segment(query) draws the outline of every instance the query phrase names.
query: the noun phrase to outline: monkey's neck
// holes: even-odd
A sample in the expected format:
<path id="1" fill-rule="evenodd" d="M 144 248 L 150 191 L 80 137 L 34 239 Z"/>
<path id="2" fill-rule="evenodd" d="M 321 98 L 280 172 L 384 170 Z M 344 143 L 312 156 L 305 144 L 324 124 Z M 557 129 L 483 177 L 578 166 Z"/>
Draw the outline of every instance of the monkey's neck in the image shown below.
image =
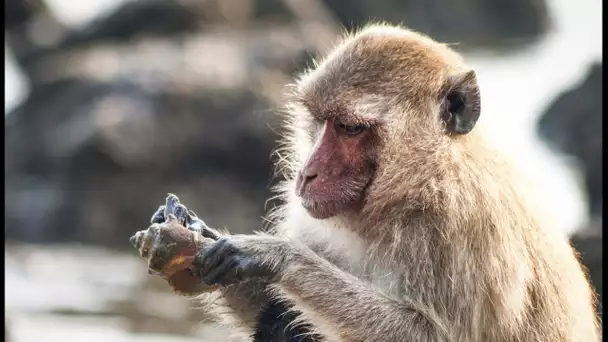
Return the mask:
<path id="1" fill-rule="evenodd" d="M 340 218 L 344 222 L 342 225 L 354 230 L 360 237 L 371 245 L 375 245 L 388 247 L 393 245 L 397 248 L 403 248 L 402 241 L 404 239 L 420 240 L 415 236 L 426 235 L 435 235 L 440 236 L 446 223 L 441 212 L 433 208 L 421 209 L 412 209 L 402 210 L 396 213 L 388 211 L 380 215 L 371 217 L 363 214 L 349 216 Z"/>

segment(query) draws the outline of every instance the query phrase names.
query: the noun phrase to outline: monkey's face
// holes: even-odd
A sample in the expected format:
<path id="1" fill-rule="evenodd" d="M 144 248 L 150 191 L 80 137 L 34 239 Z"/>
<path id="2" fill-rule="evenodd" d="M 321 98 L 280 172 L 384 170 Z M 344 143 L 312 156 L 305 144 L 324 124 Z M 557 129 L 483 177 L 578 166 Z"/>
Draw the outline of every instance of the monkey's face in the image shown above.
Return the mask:
<path id="1" fill-rule="evenodd" d="M 297 156 L 296 193 L 311 216 L 322 219 L 348 212 L 379 213 L 393 201 L 423 202 L 418 197 L 435 193 L 450 159 L 458 153 L 451 151 L 452 143 L 467 140 L 456 138 L 472 131 L 479 116 L 480 99 L 475 74 L 464 65 L 460 57 L 446 46 L 411 32 L 400 29 L 384 29 L 380 28 L 359 34 L 344 43 L 313 70 L 301 77 L 295 89 L 291 122 L 294 135 L 291 144 Z"/>
<path id="2" fill-rule="evenodd" d="M 325 219 L 349 210 L 357 210 L 362 204 L 365 190 L 373 176 L 375 165 L 373 156 L 374 138 L 370 127 L 365 124 L 347 121 L 343 118 L 329 118 L 319 122 L 320 129 L 317 133 L 311 153 L 296 176 L 296 194 L 301 197 L 303 205 L 310 215 L 318 219 Z"/>

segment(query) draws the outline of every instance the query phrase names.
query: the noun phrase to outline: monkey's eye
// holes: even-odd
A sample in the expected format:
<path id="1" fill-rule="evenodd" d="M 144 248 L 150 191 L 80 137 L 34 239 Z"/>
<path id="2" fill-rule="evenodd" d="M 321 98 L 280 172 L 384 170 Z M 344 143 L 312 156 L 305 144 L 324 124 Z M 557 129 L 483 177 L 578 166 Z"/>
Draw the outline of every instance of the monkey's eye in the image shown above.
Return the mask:
<path id="1" fill-rule="evenodd" d="M 350 125 L 337 121 L 336 123 L 336 127 L 339 132 L 350 136 L 354 136 L 359 134 L 363 132 L 367 127 L 366 125 L 360 124 L 354 125 Z"/>

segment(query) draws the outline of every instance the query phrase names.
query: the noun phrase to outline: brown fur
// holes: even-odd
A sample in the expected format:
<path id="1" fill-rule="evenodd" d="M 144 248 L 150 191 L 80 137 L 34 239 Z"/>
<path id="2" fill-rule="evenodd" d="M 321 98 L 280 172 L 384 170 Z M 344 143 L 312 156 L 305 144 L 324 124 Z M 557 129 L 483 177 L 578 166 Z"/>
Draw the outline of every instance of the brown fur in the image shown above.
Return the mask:
<path id="1" fill-rule="evenodd" d="M 599 325 L 594 310 L 594 297 L 577 257 L 564 236 L 545 223 L 536 210 L 529 190 L 504 156 L 491 148 L 480 126 L 467 135 L 448 135 L 440 118 L 441 102 L 439 97 L 449 78 L 469 70 L 460 56 L 448 47 L 422 35 L 402 28 L 375 24 L 349 36 L 293 86 L 292 99 L 285 116 L 287 130 L 284 143 L 277 151 L 279 158 L 278 170 L 288 179 L 277 187 L 277 194 L 286 202 L 269 215 L 275 234 L 294 244 L 298 252 L 293 255 L 272 255 L 262 243 L 254 249 L 277 264 L 283 265 L 280 280 L 270 288 L 287 300 L 330 341 L 600 341 Z M 373 181 L 366 190 L 364 206 L 356 213 L 346 213 L 324 220 L 316 220 L 306 213 L 294 191 L 296 174 L 312 150 L 317 119 L 330 119 L 336 108 L 345 108 L 359 119 L 376 123 L 377 167 Z M 234 310 L 235 303 L 243 304 L 247 284 L 238 284 L 225 291 L 224 298 Z"/>

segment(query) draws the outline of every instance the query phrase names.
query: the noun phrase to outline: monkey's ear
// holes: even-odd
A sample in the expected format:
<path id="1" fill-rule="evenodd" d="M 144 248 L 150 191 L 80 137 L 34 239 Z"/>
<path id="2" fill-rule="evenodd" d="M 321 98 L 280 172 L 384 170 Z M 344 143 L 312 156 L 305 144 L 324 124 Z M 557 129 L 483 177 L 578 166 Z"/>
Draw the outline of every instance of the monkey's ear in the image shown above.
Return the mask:
<path id="1" fill-rule="evenodd" d="M 448 132 L 455 134 L 466 134 L 472 131 L 480 115 L 480 95 L 475 72 L 472 70 L 448 78 L 446 85 L 445 90 L 442 94 L 442 99 L 443 103 L 441 116 L 446 125 Z"/>

